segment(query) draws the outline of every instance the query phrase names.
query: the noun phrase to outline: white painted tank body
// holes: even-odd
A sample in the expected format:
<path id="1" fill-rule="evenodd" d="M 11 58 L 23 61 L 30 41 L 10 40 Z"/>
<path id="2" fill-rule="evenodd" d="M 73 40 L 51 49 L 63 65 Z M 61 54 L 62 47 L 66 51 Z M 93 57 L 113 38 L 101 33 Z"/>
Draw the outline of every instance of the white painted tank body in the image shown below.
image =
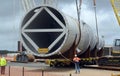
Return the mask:
<path id="1" fill-rule="evenodd" d="M 86 50 L 87 52 L 88 47 L 89 49 L 91 38 L 91 34 L 90 36 L 91 32 L 90 29 L 86 23 L 82 21 L 81 22 L 81 26 L 80 24 L 81 30 L 81 37 L 80 42 L 78 46 L 78 49 L 76 50 L 80 50 L 82 51 L 78 53 L 81 54 L 85 52 Z"/>
<path id="2" fill-rule="evenodd" d="M 97 50 L 99 51 L 104 47 L 105 43 L 104 39 L 100 37 L 99 36 L 99 40 L 97 46 Z"/>
<path id="3" fill-rule="evenodd" d="M 76 35 L 79 37 L 78 35 L 80 35 L 79 32 L 78 22 L 71 17 L 65 15 L 58 10 L 52 7 L 46 6 L 41 6 L 36 8 L 35 8 L 28 12 L 24 18 L 21 27 L 21 40 L 26 50 L 37 56 L 42 57 L 46 57 L 54 55 L 60 53 L 58 52 L 65 53 L 63 52 L 68 51 L 73 44 L 75 40 L 76 39 L 77 42 L 79 38 L 76 38 L 75 39 Z M 48 52 L 44 53 L 40 53 L 38 49 L 42 49 L 40 48 L 48 48 Z"/>
<path id="4" fill-rule="evenodd" d="M 57 9 L 50 6 L 40 6 L 35 8 L 34 8 L 26 14 L 22 22 L 21 27 L 21 40 L 23 44 L 23 45 L 28 52 L 34 54 L 36 56 L 43 57 L 47 57 L 55 55 L 59 53 L 59 52 L 63 53 L 67 51 L 71 48 L 75 41 L 78 42 L 80 37 L 80 41 L 77 50 L 81 50 L 80 54 L 84 53 L 88 49 L 89 45 L 91 50 L 95 47 L 96 43 L 96 39 L 94 34 L 93 33 L 91 29 L 87 24 L 82 21 L 81 22 L 80 27 L 79 29 L 78 21 L 73 18 L 69 16 L 64 14 Z M 43 53 L 39 52 L 41 51 L 39 50 L 43 48 L 48 49 L 48 51 Z"/>
<path id="5" fill-rule="evenodd" d="M 91 37 L 90 44 L 90 51 L 92 51 L 95 47 L 97 42 L 97 38 L 95 34 L 90 26 L 87 26 L 91 29 L 89 29 Z"/>

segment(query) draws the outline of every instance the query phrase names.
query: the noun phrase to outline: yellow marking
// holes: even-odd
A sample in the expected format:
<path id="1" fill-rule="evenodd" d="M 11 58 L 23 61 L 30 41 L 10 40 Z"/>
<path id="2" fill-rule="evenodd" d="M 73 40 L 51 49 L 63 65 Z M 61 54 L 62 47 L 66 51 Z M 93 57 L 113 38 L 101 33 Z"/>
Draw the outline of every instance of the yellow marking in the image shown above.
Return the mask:
<path id="1" fill-rule="evenodd" d="M 46 48 L 39 48 L 38 51 L 40 53 L 44 53 L 42 54 L 48 53 L 48 50 L 50 49 Z"/>

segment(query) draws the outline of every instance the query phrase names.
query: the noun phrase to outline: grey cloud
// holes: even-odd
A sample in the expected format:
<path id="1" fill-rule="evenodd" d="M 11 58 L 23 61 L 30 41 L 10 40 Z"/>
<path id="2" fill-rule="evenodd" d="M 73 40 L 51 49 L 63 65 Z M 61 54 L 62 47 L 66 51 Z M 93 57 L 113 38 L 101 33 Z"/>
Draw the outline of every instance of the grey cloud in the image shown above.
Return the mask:
<path id="1" fill-rule="evenodd" d="M 111 0 L 96 0 L 96 7 L 97 11 L 102 11 L 100 10 L 109 11 L 111 6 L 110 1 Z M 94 5 L 93 0 L 82 0 L 82 3 L 86 6 L 87 10 L 91 11 L 94 10 Z"/>
<path id="2" fill-rule="evenodd" d="M 4 49 L 11 50 L 16 50 L 17 48 L 17 42 L 19 39 L 19 37 L 18 32 L 13 32 L 15 33 L 11 32 L 8 32 L 1 35 L 0 33 L 1 36 L 0 37 L 0 43 L 3 43 L 0 45 L 0 49 L 6 50 Z"/>
<path id="3" fill-rule="evenodd" d="M 0 41 L 2 44 L 0 45 L 0 49 L 3 50 L 14 50 L 12 51 L 17 50 L 17 40 L 13 39 L 15 40 L 12 40 L 8 39 L 10 40 L 4 39 L 1 40 L 3 41 Z"/>
<path id="4" fill-rule="evenodd" d="M 68 6 L 74 4 L 75 6 L 75 0 L 57 0 L 57 5 L 58 3 L 57 7 L 60 9 L 62 9 L 66 8 L 66 5 L 69 10 L 70 7 Z"/>
<path id="5" fill-rule="evenodd" d="M 55 0 L 59 3 L 64 4 L 70 4 L 76 1 L 77 0 Z"/>
<path id="6" fill-rule="evenodd" d="M 111 8 L 110 0 L 97 0 L 97 4 L 95 5 L 97 5 L 99 10 L 102 10 L 107 11 L 111 10 L 110 6 Z"/>
<path id="7" fill-rule="evenodd" d="M 0 0 L 0 4 L 1 8 L 0 6 L 1 11 L 0 12 L 0 17 L 4 17 L 13 16 L 17 14 L 21 9 L 22 7 L 19 5 L 21 4 L 20 1 L 22 0 Z"/>

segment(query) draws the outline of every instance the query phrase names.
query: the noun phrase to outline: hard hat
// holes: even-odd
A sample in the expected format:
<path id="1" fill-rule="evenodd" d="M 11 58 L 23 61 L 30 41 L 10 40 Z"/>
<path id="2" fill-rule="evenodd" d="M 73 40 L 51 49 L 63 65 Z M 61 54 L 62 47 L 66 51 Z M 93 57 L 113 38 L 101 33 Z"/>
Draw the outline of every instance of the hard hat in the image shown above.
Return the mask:
<path id="1" fill-rule="evenodd" d="M 75 58 L 77 56 L 75 53 Z"/>

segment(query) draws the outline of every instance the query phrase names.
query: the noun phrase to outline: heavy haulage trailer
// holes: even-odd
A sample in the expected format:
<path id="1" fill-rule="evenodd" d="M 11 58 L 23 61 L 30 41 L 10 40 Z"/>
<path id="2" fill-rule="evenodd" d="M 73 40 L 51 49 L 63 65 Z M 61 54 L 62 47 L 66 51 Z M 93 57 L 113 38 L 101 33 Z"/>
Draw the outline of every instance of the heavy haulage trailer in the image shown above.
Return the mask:
<path id="1" fill-rule="evenodd" d="M 22 21 L 20 30 L 21 36 L 21 43 L 23 44 L 24 50 L 27 54 L 31 54 L 35 56 L 35 58 L 41 59 L 56 59 L 59 61 L 64 62 L 64 60 L 65 59 L 69 60 L 72 61 L 72 59 L 76 53 L 81 59 L 82 63 L 87 64 L 86 62 L 89 62 L 94 63 L 97 58 L 95 57 L 100 57 L 102 56 L 102 52 L 104 45 L 104 41 L 101 37 L 97 37 L 93 31 L 92 30 L 90 26 L 83 21 L 80 21 L 80 26 L 78 20 L 75 19 L 63 13 L 59 10 L 53 7 L 47 5 L 43 5 L 43 6 L 36 7 L 29 11 L 25 16 Z M 16 61 L 22 61 L 24 62 L 24 59 L 23 59 L 26 54 L 24 52 L 16 57 Z M 28 61 L 27 58 L 25 60 Z M 59 60 L 59 59 L 63 59 L 63 60 Z M 51 60 L 49 60 L 50 63 Z M 65 61 L 67 62 L 66 60 Z M 94 62 L 91 62 L 92 61 Z"/>

